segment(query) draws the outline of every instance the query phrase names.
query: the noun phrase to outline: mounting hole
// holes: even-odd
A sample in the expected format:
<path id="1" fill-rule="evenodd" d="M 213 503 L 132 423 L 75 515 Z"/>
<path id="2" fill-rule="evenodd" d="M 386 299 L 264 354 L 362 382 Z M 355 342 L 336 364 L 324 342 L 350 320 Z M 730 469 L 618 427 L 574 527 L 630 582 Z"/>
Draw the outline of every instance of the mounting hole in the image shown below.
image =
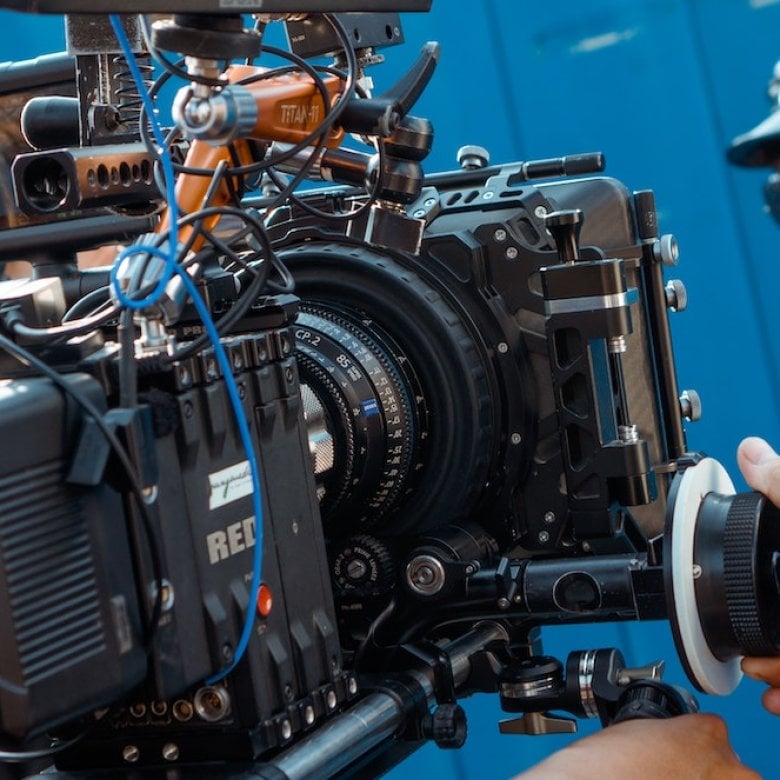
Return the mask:
<path id="1" fill-rule="evenodd" d="M 130 167 L 127 162 L 121 162 L 119 169 L 119 176 L 121 184 L 126 187 L 130 186 L 132 182 L 132 176 Z"/>
<path id="2" fill-rule="evenodd" d="M 45 212 L 51 212 L 63 205 L 70 191 L 70 184 L 67 173 L 61 163 L 54 159 L 43 157 L 30 163 L 24 171 L 22 179 L 23 192 L 29 204 L 38 211 Z"/>

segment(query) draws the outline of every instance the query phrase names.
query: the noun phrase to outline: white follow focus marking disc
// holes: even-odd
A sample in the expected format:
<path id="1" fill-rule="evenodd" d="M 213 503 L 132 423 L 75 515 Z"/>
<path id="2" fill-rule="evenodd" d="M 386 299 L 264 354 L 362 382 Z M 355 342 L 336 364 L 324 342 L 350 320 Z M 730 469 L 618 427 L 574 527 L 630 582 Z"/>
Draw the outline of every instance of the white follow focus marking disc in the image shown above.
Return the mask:
<path id="1" fill-rule="evenodd" d="M 727 695 L 736 688 L 742 677 L 740 665 L 741 657 L 721 661 L 711 652 L 704 635 L 696 602 L 693 571 L 694 561 L 694 544 L 698 513 L 703 499 L 708 494 L 714 492 L 726 495 L 735 494 L 735 488 L 727 472 L 719 462 L 711 458 L 705 458 L 701 462 L 685 470 L 678 488 L 674 510 L 672 528 L 672 554 L 671 558 L 673 595 L 679 634 L 688 665 L 697 683 L 705 692 L 717 695 Z"/>

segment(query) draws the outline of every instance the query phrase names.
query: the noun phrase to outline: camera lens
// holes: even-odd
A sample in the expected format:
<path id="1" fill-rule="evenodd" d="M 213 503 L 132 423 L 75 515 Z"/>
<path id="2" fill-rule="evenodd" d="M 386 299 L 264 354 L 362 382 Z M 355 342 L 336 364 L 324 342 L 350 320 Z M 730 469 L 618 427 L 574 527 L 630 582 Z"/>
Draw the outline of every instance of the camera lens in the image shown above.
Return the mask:
<path id="1" fill-rule="evenodd" d="M 318 477 L 323 519 L 330 536 L 380 527 L 387 535 L 424 531 L 467 516 L 484 496 L 490 464 L 499 456 L 495 419 L 501 408 L 487 348 L 460 302 L 420 266 L 419 260 L 377 252 L 362 245 L 302 243 L 281 254 L 294 279 L 303 306 L 295 329 L 301 378 L 324 411 L 325 426 L 333 441 L 333 466 Z"/>

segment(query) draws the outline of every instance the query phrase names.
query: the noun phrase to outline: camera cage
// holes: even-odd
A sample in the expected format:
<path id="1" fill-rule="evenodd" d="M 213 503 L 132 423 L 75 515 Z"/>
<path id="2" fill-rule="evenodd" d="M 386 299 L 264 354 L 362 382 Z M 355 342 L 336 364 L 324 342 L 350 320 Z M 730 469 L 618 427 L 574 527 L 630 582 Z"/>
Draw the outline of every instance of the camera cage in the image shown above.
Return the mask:
<path id="1" fill-rule="evenodd" d="M 615 649 L 572 653 L 565 664 L 542 655 L 537 627 L 554 623 L 669 618 L 692 682 L 702 690 L 727 694 L 740 679 L 735 667 L 742 652 L 771 652 L 776 615 L 767 602 L 762 550 L 745 540 L 756 531 L 768 548 L 772 506 L 736 497 L 707 462 L 687 454 L 682 419 L 698 414 L 695 394 L 677 389 L 667 312 L 684 307 L 682 283 L 664 283 L 663 267 L 677 262 L 673 239 L 658 235 L 652 192 L 632 192 L 600 173 L 604 158 L 592 155 L 488 167 L 481 150 L 470 150 L 461 170 L 423 178 L 419 165 L 431 143 L 430 124 L 408 113 L 431 74 L 439 52 L 429 46 L 407 76 L 381 97 L 356 99 L 342 110 L 345 128 L 377 140 L 378 154 L 370 157 L 340 147 L 340 127 L 316 125 L 312 108 L 332 88 L 306 74 L 308 94 L 288 115 L 305 129 L 278 138 L 247 123 L 241 132 L 259 137 L 228 160 L 219 144 L 244 142 L 229 126 L 201 128 L 184 112 L 194 139 L 178 180 L 182 193 L 196 180 L 187 166 L 222 171 L 223 179 L 193 187 L 194 208 L 225 190 L 222 217 L 237 219 L 225 170 L 277 153 L 278 168 L 302 178 L 313 173 L 350 186 L 286 197 L 284 183 L 269 170 L 262 184 L 272 195 L 242 200 L 241 252 L 183 220 L 178 237 L 199 257 L 201 293 L 212 313 L 239 311 L 234 278 L 208 252 L 234 259 L 250 249 L 276 258 L 274 287 L 251 300 L 219 340 L 229 363 L 219 364 L 190 305 L 174 289 L 156 314 L 141 313 L 136 385 L 143 395 L 127 403 L 128 321 L 100 321 L 102 333 L 51 345 L 39 333 L 106 283 L 74 273 L 73 250 L 155 230 L 143 246 L 167 246 L 153 216 L 134 213 L 143 201 L 160 199 L 158 183 L 143 175 L 129 196 L 119 171 L 155 163 L 145 143 L 129 139 L 100 151 L 109 176 L 100 198 L 86 197 L 93 164 L 82 125 L 80 146 L 18 160 L 13 173 L 34 225 L 0 232 L 0 258 L 35 254 L 39 280 L 2 291 L 3 349 L 28 361 L 2 360 L 11 393 L 0 418 L 15 440 L 34 428 L 24 396 L 28 383 L 48 411 L 47 423 L 1 474 L 0 515 L 10 531 L 19 529 L 14 493 L 21 474 L 51 461 L 45 484 L 30 483 L 28 511 L 46 518 L 39 532 L 52 543 L 25 560 L 3 536 L 4 555 L 32 582 L 41 566 L 91 560 L 97 582 L 79 609 L 99 611 L 109 639 L 89 694 L 72 687 L 73 665 L 57 666 L 55 655 L 71 656 L 83 635 L 63 629 L 78 581 L 37 593 L 47 603 L 46 620 L 13 582 L 13 565 L 2 571 L 8 625 L 0 708 L 3 731 L 20 738 L 53 728 L 60 742 L 57 764 L 66 774 L 178 765 L 186 775 L 217 759 L 226 777 L 251 761 L 253 777 L 299 777 L 359 771 L 369 776 L 397 762 L 426 739 L 454 748 L 465 740 L 465 717 L 456 700 L 475 691 L 499 691 L 503 709 L 523 715 L 500 725 L 504 733 L 547 733 L 572 730 L 552 709 L 611 722 L 662 698 L 671 715 L 692 710 L 694 703 L 657 682 L 659 668 L 631 670 Z M 264 91 L 239 75 L 227 86 L 196 62 L 188 102 L 216 98 L 234 123 Z M 230 382 L 235 383 L 262 465 L 263 539 L 240 434 L 226 416 Z M 40 159 L 64 172 L 69 188 L 52 210 L 24 197 L 25 170 Z M 726 530 L 745 526 L 742 546 L 710 561 L 708 585 L 725 596 L 714 609 L 688 564 Z M 747 611 L 731 599 L 733 558 L 747 551 L 756 576 Z M 160 279 L 149 249 L 141 273 L 126 261 L 117 278 L 143 292 Z M 69 404 L 39 358 L 98 405 Z M 37 677 L 31 667 L 46 629 L 65 638 L 42 656 L 52 664 Z M 303 56 L 332 50 L 327 27 L 320 24 L 304 44 Z M 363 3 L 364 11 L 427 10 L 426 2 Z M 91 726 L 71 744 L 60 725 L 80 714 Z M 66 517 L 43 506 L 52 486 L 75 511 Z M 234 654 L 253 612 L 258 627 L 234 669 Z M 125 529 L 114 543 L 100 519 L 124 515 Z M 188 1 L 174 13 L 220 15 L 224 10 Z M 257 549 L 263 556 L 262 589 L 247 583 Z M 190 42 L 202 23 L 179 16 L 177 33 Z M 17 10 L 89 12 L 52 1 Z M 340 11 L 343 4 L 298 4 L 301 13 Z M 75 522 L 80 545 L 64 548 L 56 542 Z M 122 708 L 111 703 L 140 684 L 140 692 Z M 112 456 L 104 426 L 120 433 Z M 288 294 L 285 273 L 294 278 L 300 303 Z M 52 460 L 48 428 L 63 444 Z M 127 479 L 137 471 L 142 489 L 128 492 Z M 216 25 L 227 37 L 243 34 L 226 22 Z M 133 466 L 117 466 L 118 451 L 128 451 Z M 697 502 L 707 493 L 720 494 L 721 504 Z M 76 67 L 92 75 L 81 51 Z M 263 2 L 263 13 L 287 12 Z"/>

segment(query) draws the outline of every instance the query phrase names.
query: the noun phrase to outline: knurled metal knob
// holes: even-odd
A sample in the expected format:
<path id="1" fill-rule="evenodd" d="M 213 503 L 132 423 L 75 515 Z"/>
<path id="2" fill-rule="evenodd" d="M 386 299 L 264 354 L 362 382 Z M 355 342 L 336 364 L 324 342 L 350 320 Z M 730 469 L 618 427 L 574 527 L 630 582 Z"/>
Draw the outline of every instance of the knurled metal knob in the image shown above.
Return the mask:
<path id="1" fill-rule="evenodd" d="M 687 290 L 683 282 L 678 279 L 671 279 L 665 286 L 666 301 L 669 308 L 677 312 L 683 311 L 687 308 L 688 300 Z"/>
<path id="2" fill-rule="evenodd" d="M 352 537 L 341 543 L 340 549 L 336 550 L 331 554 L 334 584 L 339 594 L 346 595 L 375 596 L 390 592 L 395 585 L 396 571 L 396 561 L 388 545 L 384 541 L 369 535 L 363 534 Z"/>
<path id="3" fill-rule="evenodd" d="M 653 247 L 653 252 L 656 258 L 668 267 L 673 267 L 677 265 L 679 261 L 679 246 L 676 237 L 671 234 L 663 234 L 655 243 Z"/>
<path id="4" fill-rule="evenodd" d="M 458 150 L 457 157 L 458 163 L 463 170 L 473 170 L 488 167 L 490 160 L 490 155 L 487 149 L 481 146 L 473 145 L 465 145 Z"/>
<path id="5" fill-rule="evenodd" d="M 455 703 L 443 703 L 423 719 L 422 728 L 423 733 L 428 739 L 432 739 L 441 749 L 458 749 L 465 743 L 467 735 L 467 721 L 465 712 L 461 706 Z"/>
<path id="6" fill-rule="evenodd" d="M 702 403 L 698 391 L 689 389 L 682 392 L 679 399 L 682 416 L 686 419 L 692 422 L 698 421 L 702 415 Z"/>

